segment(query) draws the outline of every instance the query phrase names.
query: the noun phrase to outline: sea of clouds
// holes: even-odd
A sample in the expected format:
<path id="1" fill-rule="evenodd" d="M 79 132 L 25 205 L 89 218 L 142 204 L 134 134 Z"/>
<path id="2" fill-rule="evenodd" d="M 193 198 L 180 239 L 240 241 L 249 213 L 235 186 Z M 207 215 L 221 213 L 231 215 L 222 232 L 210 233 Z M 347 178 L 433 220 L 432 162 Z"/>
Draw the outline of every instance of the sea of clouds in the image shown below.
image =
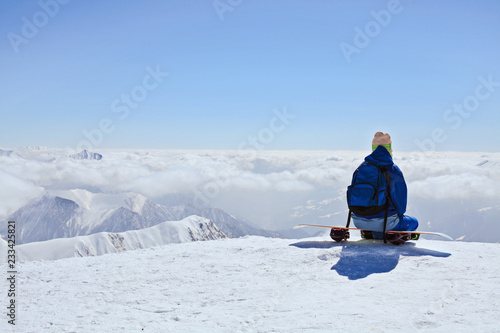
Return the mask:
<path id="1" fill-rule="evenodd" d="M 344 226 L 347 215 L 345 192 L 354 171 L 368 152 L 340 151 L 172 151 L 159 150 L 139 151 L 99 151 L 104 157 L 100 160 L 78 160 L 69 157 L 75 152 L 68 150 L 24 150 L 0 154 L 0 215 L 5 219 L 18 208 L 39 197 L 46 191 L 84 189 L 94 193 L 139 193 L 159 203 L 167 204 L 186 203 L 217 207 L 258 227 L 273 230 L 290 228 L 297 223 L 317 223 Z M 418 217 L 422 230 L 446 232 L 456 238 L 462 237 L 466 240 L 496 242 L 500 241 L 500 153 L 471 153 L 441 152 L 417 155 L 408 153 L 395 153 L 394 162 L 402 169 L 408 185 L 408 214 Z"/>

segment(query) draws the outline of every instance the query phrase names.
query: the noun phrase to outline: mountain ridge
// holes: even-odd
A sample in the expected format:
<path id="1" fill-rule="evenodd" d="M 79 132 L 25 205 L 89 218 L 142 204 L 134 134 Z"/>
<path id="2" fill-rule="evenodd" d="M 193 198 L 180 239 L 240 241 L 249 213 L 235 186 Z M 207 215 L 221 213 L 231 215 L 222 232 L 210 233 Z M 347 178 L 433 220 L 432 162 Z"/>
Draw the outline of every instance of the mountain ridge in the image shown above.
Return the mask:
<path id="1" fill-rule="evenodd" d="M 68 238 L 57 238 L 39 242 L 33 242 L 19 245 L 16 247 L 17 255 L 19 261 L 47 260 L 56 260 L 66 258 L 75 257 L 98 256 L 107 254 L 133 250 L 142 249 L 174 243 L 182 243 L 196 241 L 205 241 L 228 238 L 211 220 L 197 216 L 191 216 L 179 221 L 166 221 L 151 227 L 138 230 L 132 230 L 118 233 L 110 232 L 102 232 L 84 236 L 79 236 Z M 7 244 L 2 238 L 2 247 L 6 248 Z"/>

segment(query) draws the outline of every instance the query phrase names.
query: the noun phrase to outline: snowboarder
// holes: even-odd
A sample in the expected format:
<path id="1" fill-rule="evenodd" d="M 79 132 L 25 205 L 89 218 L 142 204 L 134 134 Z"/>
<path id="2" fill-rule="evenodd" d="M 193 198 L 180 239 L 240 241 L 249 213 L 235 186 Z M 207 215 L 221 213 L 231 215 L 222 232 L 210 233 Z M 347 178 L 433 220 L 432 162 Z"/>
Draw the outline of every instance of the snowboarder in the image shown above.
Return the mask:
<path id="1" fill-rule="evenodd" d="M 374 164 L 378 168 L 373 168 L 377 173 L 376 169 L 387 171 L 387 177 L 390 179 L 388 188 L 390 188 L 388 200 L 389 204 L 387 213 L 385 210 L 372 215 L 367 215 L 359 216 L 352 212 L 352 220 L 357 228 L 372 230 L 370 231 L 361 231 L 361 237 L 367 239 L 384 239 L 384 230 L 405 231 L 415 231 L 418 227 L 418 222 L 416 218 L 404 215 L 406 211 L 407 199 L 407 187 L 402 173 L 398 166 L 395 165 L 392 158 L 392 143 L 390 135 L 386 133 L 378 132 L 374 136 L 372 143 L 372 153 L 365 158 L 364 163 Z M 413 234 L 411 239 L 418 239 L 418 234 Z M 387 219 L 385 229 L 384 228 L 385 214 L 387 214 Z M 398 237 L 388 233 L 386 237 Z M 393 238 L 393 241 L 399 241 Z"/>

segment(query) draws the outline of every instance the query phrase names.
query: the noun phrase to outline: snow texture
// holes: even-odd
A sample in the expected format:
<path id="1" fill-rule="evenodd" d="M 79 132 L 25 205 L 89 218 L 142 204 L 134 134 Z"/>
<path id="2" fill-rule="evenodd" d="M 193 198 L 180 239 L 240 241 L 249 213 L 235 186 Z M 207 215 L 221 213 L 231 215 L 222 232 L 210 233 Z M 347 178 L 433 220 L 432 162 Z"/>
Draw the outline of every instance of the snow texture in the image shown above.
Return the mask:
<path id="1" fill-rule="evenodd" d="M 444 241 L 421 240 L 401 246 L 386 245 L 375 241 L 351 241 L 347 244 L 337 244 L 324 237 L 295 240 L 274 239 L 251 236 L 244 238 L 174 244 L 95 257 L 73 258 L 54 261 L 37 261 L 18 264 L 17 322 L 15 328 L 8 324 L 5 316 L 0 322 L 1 332 L 276 332 L 498 332 L 498 309 L 500 305 L 500 267 L 498 263 L 500 245 Z M 0 290 L 6 290 L 7 279 L 1 278 Z M 0 271 L 7 272 L 6 265 L 0 265 Z"/>

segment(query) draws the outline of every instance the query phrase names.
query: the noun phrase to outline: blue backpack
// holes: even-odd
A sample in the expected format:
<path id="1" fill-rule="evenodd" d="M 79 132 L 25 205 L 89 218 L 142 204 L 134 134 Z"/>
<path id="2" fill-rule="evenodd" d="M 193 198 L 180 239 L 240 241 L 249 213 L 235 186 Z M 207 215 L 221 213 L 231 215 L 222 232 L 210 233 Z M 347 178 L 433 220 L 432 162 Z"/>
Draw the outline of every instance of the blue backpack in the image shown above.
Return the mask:
<path id="1" fill-rule="evenodd" d="M 390 195 L 390 179 L 386 168 L 369 162 L 365 162 L 356 169 L 353 175 L 351 184 L 347 189 L 347 202 L 349 210 L 347 225 L 349 227 L 352 212 L 353 214 L 363 217 L 375 216 L 385 211 L 384 218 L 384 235 L 386 230 L 387 217 L 389 209 Z"/>

